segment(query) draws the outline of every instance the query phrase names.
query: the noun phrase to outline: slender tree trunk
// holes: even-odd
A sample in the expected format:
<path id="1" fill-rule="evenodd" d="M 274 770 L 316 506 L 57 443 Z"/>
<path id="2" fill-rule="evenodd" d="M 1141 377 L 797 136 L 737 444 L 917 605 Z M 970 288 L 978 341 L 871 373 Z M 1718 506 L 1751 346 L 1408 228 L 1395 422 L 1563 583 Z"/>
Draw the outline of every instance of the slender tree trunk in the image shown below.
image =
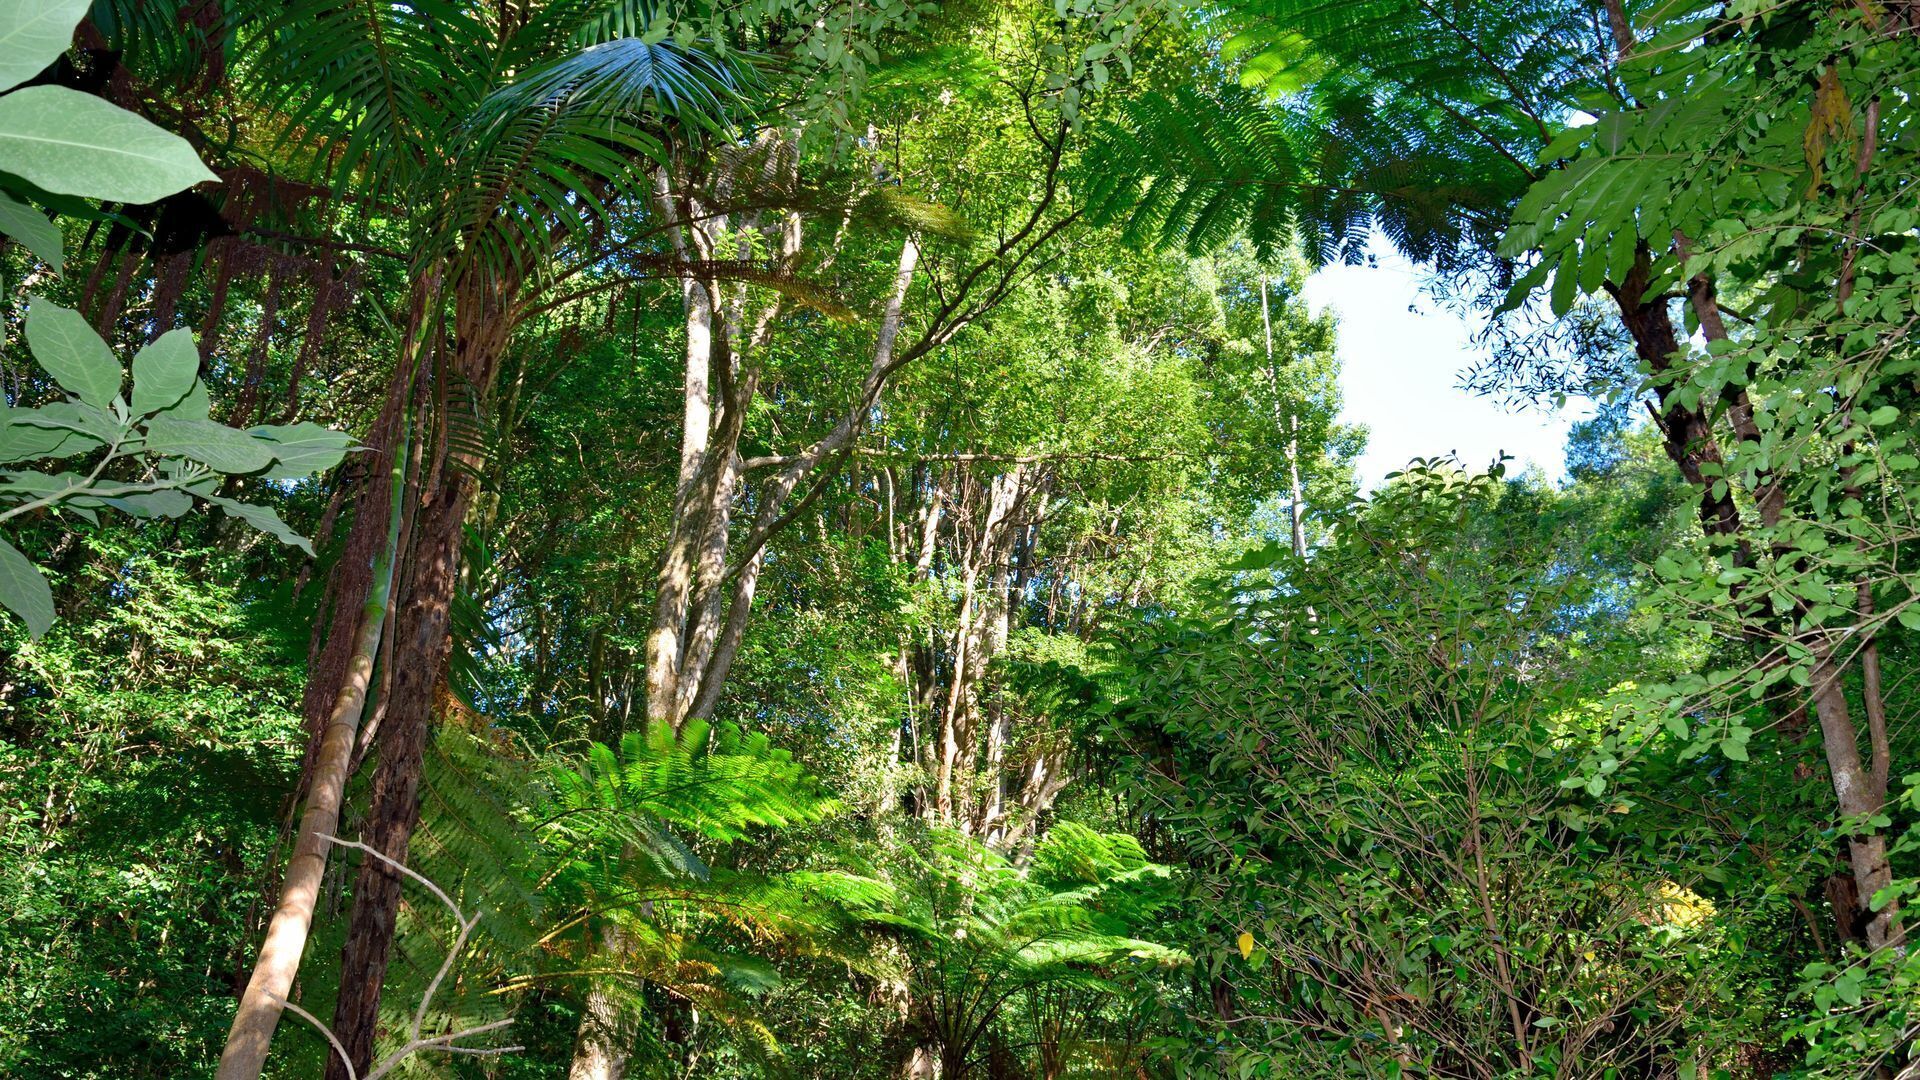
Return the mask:
<path id="1" fill-rule="evenodd" d="M 1275 418 L 1287 437 L 1286 455 L 1289 477 L 1290 503 L 1290 531 L 1291 549 L 1296 556 L 1304 557 L 1306 550 L 1304 527 L 1305 502 L 1298 453 L 1298 423 L 1290 410 L 1283 409 L 1276 360 L 1274 352 L 1267 276 L 1261 275 L 1261 309 L 1265 350 L 1270 387 L 1274 395 Z"/>
<path id="2" fill-rule="evenodd" d="M 412 577 L 404 604 L 397 613 L 393 687 L 382 724 L 364 842 L 395 859 L 404 860 L 419 811 L 419 787 L 435 694 L 442 680 L 450 650 L 450 608 L 457 581 L 466 503 L 464 477 L 450 469 L 415 528 Z M 373 1062 L 380 997 L 393 941 L 400 898 L 400 875 L 381 860 L 363 859 L 355 882 L 353 906 L 341 963 L 340 992 L 331 1026 L 357 1068 L 363 1071 Z M 343 1064 L 337 1057 L 329 1060 L 328 1080 L 349 1080 Z"/>
<path id="3" fill-rule="evenodd" d="M 1876 768 L 1866 767 L 1860 756 L 1857 732 L 1841 681 L 1842 672 L 1829 642 L 1818 648 L 1812 677 L 1812 711 L 1818 725 L 1840 816 L 1854 818 L 1878 812 L 1884 802 L 1885 782 L 1877 784 L 1881 703 L 1876 692 L 1869 695 L 1869 718 L 1875 738 Z M 1699 517 L 1704 534 L 1731 544 L 1730 558 L 1739 565 L 1753 560 L 1730 483 L 1716 495 L 1713 481 L 1721 472 L 1722 459 L 1704 404 L 1690 408 L 1680 401 L 1669 383 L 1656 388 L 1662 407 L 1657 414 L 1669 456 L 1700 494 Z M 1643 300 L 1649 278 L 1649 258 L 1643 246 L 1632 271 L 1620 287 L 1609 286 L 1639 353 L 1656 376 L 1668 370 L 1680 346 L 1664 299 Z M 1884 833 L 1875 831 L 1847 838 L 1845 851 L 1858 906 L 1870 905 L 1873 895 L 1891 883 Z M 1843 937 L 1862 926 L 1868 943 L 1875 947 L 1902 939 L 1897 902 L 1878 913 L 1845 911 L 1836 899 L 1836 918 Z M 1688 282 L 1688 299 L 1710 341 L 1728 339 L 1711 279 L 1698 275 Z M 1784 511 L 1784 486 L 1778 478 L 1763 475 L 1755 485 L 1754 496 L 1763 527 L 1777 526 Z M 1760 432 L 1744 387 L 1730 389 L 1727 414 L 1739 438 L 1758 440 Z M 1688 237 L 1676 233 L 1676 250 L 1683 259 L 1689 253 Z M 1878 655 L 1873 650 L 1870 680 L 1878 684 Z M 1843 278 L 1836 291 L 1843 302 L 1852 284 Z M 1757 609 L 1744 617 L 1761 620 L 1770 617 Z M 1870 594 L 1862 602 L 1870 610 Z"/>
<path id="4" fill-rule="evenodd" d="M 1834 661 L 1831 641 L 1816 649 L 1811 680 L 1815 716 L 1820 726 L 1830 777 L 1840 815 L 1857 820 L 1877 813 L 1884 807 L 1884 793 L 1860 753 L 1857 726 L 1853 723 L 1838 664 Z M 1875 949 L 1900 942 L 1898 905 L 1890 903 L 1879 913 L 1869 910 L 1875 894 L 1893 884 L 1884 832 L 1873 830 L 1849 836 L 1846 840 L 1847 857 L 1857 891 L 1856 903 L 1863 909 L 1859 914 L 1868 946 Z"/>
<path id="5" fill-rule="evenodd" d="M 749 333 L 735 329 L 709 335 L 720 355 L 710 356 L 710 367 L 721 386 L 722 409 L 693 478 L 688 499 L 677 499 L 670 543 L 662 563 L 647 657 L 649 721 L 680 725 L 687 717 L 711 715 L 743 639 L 767 543 L 821 492 L 816 485 L 789 508 L 789 498 L 828 461 L 844 454 L 865 424 L 889 376 L 900 365 L 894 354 L 906 296 L 918 265 L 919 247 L 911 238 L 904 243 L 892 291 L 881 319 L 868 372 L 853 404 L 826 435 L 783 463 L 778 473 L 751 493 L 758 510 L 737 545 L 729 536 L 732 501 L 745 483 L 734 478 L 746 468 L 736 457 L 748 406 L 756 394 L 758 371 L 749 365 L 736 373 L 728 342 L 741 341 L 751 350 L 762 344 L 777 308 L 768 308 Z M 790 256 L 798 251 L 798 230 L 790 224 L 783 236 L 783 251 Z"/>
<path id="6" fill-rule="evenodd" d="M 260 1075 L 304 951 L 326 866 L 329 840 L 336 831 L 355 741 L 387 615 L 400 529 L 400 503 L 404 493 L 407 447 L 404 434 L 401 443 L 390 451 L 388 541 L 373 570 L 374 588 L 363 609 L 348 674 L 323 733 L 296 845 L 285 877 L 281 901 L 272 918 L 259 958 L 238 1007 L 218 1069 L 218 1080 L 253 1080 Z"/>

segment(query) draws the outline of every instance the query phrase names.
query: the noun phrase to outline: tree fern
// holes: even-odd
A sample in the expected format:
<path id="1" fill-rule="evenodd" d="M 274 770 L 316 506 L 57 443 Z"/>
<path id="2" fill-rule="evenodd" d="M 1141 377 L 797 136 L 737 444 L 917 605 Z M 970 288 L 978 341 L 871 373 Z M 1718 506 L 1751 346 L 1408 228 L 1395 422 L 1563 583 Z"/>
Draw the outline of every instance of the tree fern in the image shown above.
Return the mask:
<path id="1" fill-rule="evenodd" d="M 861 912 L 876 931 L 902 940 L 917 1034 L 935 1046 L 947 1071 L 963 1075 L 990 1046 L 1008 1003 L 1060 992 L 1110 998 L 1120 992 L 1112 977 L 1118 970 L 1178 967 L 1188 962 L 1183 952 L 1150 939 L 1150 928 L 1177 897 L 1170 869 L 1149 862 L 1134 839 L 1062 823 L 1037 845 L 1031 869 L 1021 869 L 967 836 L 944 830 L 930 832 L 925 850 L 908 867 L 886 905 Z"/>
<path id="2" fill-rule="evenodd" d="M 1142 95 L 1096 133 L 1101 174 L 1086 183 L 1097 216 L 1125 222 L 1133 237 L 1208 249 L 1242 229 L 1267 252 L 1295 240 L 1312 261 L 1358 261 L 1376 227 L 1409 257 L 1449 272 L 1487 261 L 1511 206 L 1538 172 L 1537 157 L 1553 122 L 1608 92 L 1607 65 L 1611 47 L 1597 6 L 1565 0 L 1527 0 L 1514 4 L 1460 4 L 1429 0 L 1234 0 L 1203 27 L 1226 42 L 1240 83 Z"/>

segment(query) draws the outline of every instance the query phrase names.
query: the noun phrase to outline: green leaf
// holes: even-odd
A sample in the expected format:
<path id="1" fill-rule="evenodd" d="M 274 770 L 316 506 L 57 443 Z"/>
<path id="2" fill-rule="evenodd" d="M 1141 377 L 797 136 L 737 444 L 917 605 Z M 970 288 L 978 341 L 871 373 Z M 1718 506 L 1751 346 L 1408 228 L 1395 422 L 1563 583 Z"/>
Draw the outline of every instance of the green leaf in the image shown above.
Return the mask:
<path id="1" fill-rule="evenodd" d="M 1552 264 L 1543 259 L 1527 270 L 1513 283 L 1500 306 L 1495 311 L 1496 316 L 1517 309 L 1527 301 L 1552 270 Z"/>
<path id="2" fill-rule="evenodd" d="M 1843 972 L 1834 984 L 1834 990 L 1840 1001 L 1849 1006 L 1857 1006 L 1863 1001 L 1863 989 L 1867 973 L 1862 968 L 1854 967 Z"/>
<path id="3" fill-rule="evenodd" d="M 161 415 L 150 421 L 147 430 L 147 449 L 154 454 L 185 457 L 222 473 L 243 474 L 258 472 L 272 464 L 273 456 L 267 445 L 244 432 L 206 420 L 182 419 Z"/>
<path id="4" fill-rule="evenodd" d="M 176 404 L 162 409 L 159 415 L 184 420 L 209 420 L 211 413 L 211 401 L 204 382 L 196 379 L 184 397 Z"/>
<path id="5" fill-rule="evenodd" d="M 184 492 L 176 489 L 164 490 L 100 499 L 104 503 L 138 518 L 179 518 L 192 508 L 192 498 Z"/>
<path id="6" fill-rule="evenodd" d="M 1892 405 L 1885 405 L 1874 410 L 1869 418 L 1869 425 L 1876 427 L 1886 426 L 1898 421 L 1900 414 L 1899 407 Z"/>
<path id="7" fill-rule="evenodd" d="M 86 490 L 87 476 L 67 470 L 57 474 L 49 474 L 36 471 L 0 471 L 0 483 L 7 485 L 9 495 L 16 492 L 25 497 L 38 498 L 61 493 Z"/>
<path id="8" fill-rule="evenodd" d="M 208 471 L 199 464 L 183 459 L 162 460 L 159 470 L 162 476 L 173 482 L 178 489 L 189 494 L 208 497 L 218 492 L 221 481 L 220 474 Z"/>
<path id="9" fill-rule="evenodd" d="M 60 230 L 32 207 L 0 192 L 0 232 L 22 244 L 36 257 L 49 264 L 57 275 L 64 271 L 64 237 Z"/>
<path id="10" fill-rule="evenodd" d="M 35 295 L 31 301 L 26 327 L 27 338 L 33 354 L 62 387 L 90 405 L 105 409 L 118 397 L 124 372 L 107 345 L 78 312 Z"/>
<path id="11" fill-rule="evenodd" d="M 309 556 L 313 556 L 313 550 L 307 539 L 296 533 L 270 508 L 219 497 L 208 497 L 207 501 L 235 517 L 291 546 L 298 548 Z"/>
<path id="12" fill-rule="evenodd" d="M 198 381 L 199 353 L 191 333 L 183 329 L 177 329 L 166 333 L 140 350 L 133 359 L 132 368 L 133 379 L 132 410 L 135 415 L 144 416 L 178 405 Z"/>
<path id="13" fill-rule="evenodd" d="M 9 89 L 38 74 L 58 59 L 71 44 L 75 28 L 90 8 L 90 0 L 9 0 L 0 9 L 0 90 Z"/>
<path id="14" fill-rule="evenodd" d="M 1562 256 L 1554 272 L 1554 281 L 1550 297 L 1551 314 L 1557 319 L 1564 316 L 1570 310 L 1577 295 L 1579 261 L 1577 248 L 1570 247 Z"/>
<path id="15" fill-rule="evenodd" d="M 308 422 L 286 426 L 264 426 L 250 429 L 250 434 L 269 442 L 277 463 L 265 476 L 270 479 L 297 479 L 334 468 L 353 446 L 353 441 L 345 433 Z"/>
<path id="16" fill-rule="evenodd" d="M 50 627 L 55 617 L 51 590 L 43 575 L 19 550 L 5 540 L 0 538 L 0 603 L 20 617 L 26 624 L 32 637 L 38 640 Z"/>
<path id="17" fill-rule="evenodd" d="M 20 414 L 35 414 L 40 410 L 22 409 L 6 409 L 0 412 L 0 464 L 51 458 L 61 458 L 95 449 L 102 445 L 98 439 L 66 429 L 23 422 Z"/>
<path id="18" fill-rule="evenodd" d="M 126 429 L 107 410 L 69 400 L 56 402 L 34 409 L 15 410 L 11 418 L 15 423 L 78 432 L 100 443 L 111 442 L 121 437 Z"/>
<path id="19" fill-rule="evenodd" d="M 1730 738 L 1722 741 L 1719 745 L 1723 755 L 1730 760 L 1740 762 L 1745 762 L 1749 760 L 1746 742 Z"/>
<path id="20" fill-rule="evenodd" d="M 135 204 L 150 203 L 202 182 L 216 180 L 185 140 L 103 99 L 60 86 L 33 86 L 0 97 L 0 158 L 7 170 L 50 192 Z"/>

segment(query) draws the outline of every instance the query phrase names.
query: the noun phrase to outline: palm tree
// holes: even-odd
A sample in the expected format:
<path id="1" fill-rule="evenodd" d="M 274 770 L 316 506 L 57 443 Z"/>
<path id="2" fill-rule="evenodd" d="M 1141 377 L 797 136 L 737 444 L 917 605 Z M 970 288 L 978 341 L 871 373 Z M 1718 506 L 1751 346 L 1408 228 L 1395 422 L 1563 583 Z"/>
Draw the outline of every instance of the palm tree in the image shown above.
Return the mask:
<path id="1" fill-rule="evenodd" d="M 329 184 L 344 232 L 404 259 L 413 283 L 384 408 L 367 439 L 380 460 L 370 471 L 328 600 L 333 621 L 307 696 L 309 720 L 321 721 L 351 696 L 353 670 L 370 666 L 383 635 L 360 633 L 377 555 L 390 546 L 397 556 L 387 651 L 391 685 L 377 711 L 378 756 L 366 840 L 390 859 L 403 860 L 418 814 L 418 789 L 430 713 L 450 652 L 449 611 L 462 572 L 462 529 L 485 448 L 473 435 L 486 408 L 499 358 L 516 329 L 533 315 L 567 301 L 608 257 L 611 207 L 644 194 L 670 143 L 721 131 L 750 81 L 745 66 L 657 35 L 633 36 L 656 21 L 651 7 L 566 0 L 501 5 L 435 0 L 407 4 L 261 1 L 231 6 L 236 87 L 257 115 L 256 150 L 297 177 Z M 401 880 L 391 865 L 368 858 L 359 870 L 333 1028 L 357 1069 L 369 1063 Z M 277 979 L 237 1016 L 221 1076 L 258 1076 L 313 910 L 309 894 Z M 293 910 L 316 885 L 324 851 L 319 841 L 295 851 L 308 864 L 303 890 L 288 889 Z M 319 774 L 322 725 L 316 721 L 307 775 Z M 337 757 L 355 742 L 349 735 L 326 744 Z M 398 513 L 409 523 L 389 537 L 389 521 Z M 411 442 L 417 452 L 396 462 L 396 449 Z M 332 1061 L 329 1076 L 346 1077 L 345 1063 Z M 347 712 L 356 727 L 365 695 Z"/>

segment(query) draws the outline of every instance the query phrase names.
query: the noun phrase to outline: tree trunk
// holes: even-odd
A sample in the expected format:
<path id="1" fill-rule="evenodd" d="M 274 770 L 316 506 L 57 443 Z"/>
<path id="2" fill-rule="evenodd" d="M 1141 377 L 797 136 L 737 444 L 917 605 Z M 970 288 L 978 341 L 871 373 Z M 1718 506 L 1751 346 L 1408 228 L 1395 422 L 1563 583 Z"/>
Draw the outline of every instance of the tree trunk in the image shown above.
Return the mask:
<path id="1" fill-rule="evenodd" d="M 683 426 L 678 479 L 669 538 L 656 579 L 655 618 L 646 645 L 647 721 L 678 726 L 677 707 L 681 699 L 680 664 L 696 568 L 700 557 L 699 544 L 713 504 L 711 492 L 702 492 L 702 478 L 708 471 L 712 425 L 711 378 L 715 309 L 707 283 L 690 279 L 684 283 L 686 354 L 683 393 Z"/>
<path id="2" fill-rule="evenodd" d="M 467 494 L 464 473 L 449 468 L 414 530 L 413 573 L 403 606 L 397 611 L 393 687 L 381 729 L 364 842 L 391 858 L 404 861 L 419 811 L 419 786 L 436 690 L 442 681 L 450 649 L 450 609 L 458 577 Z M 384 861 L 363 858 L 354 887 L 354 901 L 341 963 L 340 992 L 331 1026 L 358 1070 L 364 1072 L 373 1061 L 381 990 L 388 964 L 400 900 L 400 875 Z M 337 1057 L 329 1060 L 327 1080 L 349 1080 L 343 1064 Z"/>
<path id="3" fill-rule="evenodd" d="M 1816 650 L 1811 680 L 1815 716 L 1820 726 L 1830 776 L 1840 814 L 1844 818 L 1859 819 L 1878 813 L 1884 806 L 1884 793 L 1860 755 L 1857 728 L 1852 720 L 1838 665 L 1832 660 L 1832 642 Z M 1848 859 L 1857 892 L 1856 902 L 1862 909 L 1857 913 L 1869 948 L 1877 949 L 1899 942 L 1898 904 L 1889 903 L 1884 911 L 1874 912 L 1870 909 L 1875 894 L 1893 884 L 1884 832 L 1876 830 L 1849 836 L 1846 841 Z"/>
<path id="4" fill-rule="evenodd" d="M 1884 803 L 1885 786 L 1879 761 L 1883 741 L 1879 694 L 1869 692 L 1869 716 L 1874 726 L 1875 766 L 1864 765 L 1831 641 L 1817 649 L 1812 679 L 1812 700 L 1840 816 L 1854 819 L 1878 812 Z M 1678 400 L 1673 386 L 1664 382 L 1655 388 L 1662 407 L 1657 414 L 1669 456 L 1700 494 L 1699 519 L 1706 537 L 1733 545 L 1728 555 L 1737 566 L 1753 562 L 1730 482 L 1714 492 L 1723 461 L 1708 415 L 1709 402 L 1689 409 Z M 1643 299 L 1650 276 L 1650 257 L 1643 244 L 1631 272 L 1619 287 L 1608 284 L 1638 353 L 1656 376 L 1668 371 L 1680 346 L 1664 298 Z M 1873 895 L 1891 883 L 1884 832 L 1876 831 L 1847 838 L 1846 855 L 1860 906 L 1870 905 Z M 1854 927 L 1864 927 L 1866 939 L 1873 948 L 1902 939 L 1897 903 L 1882 912 L 1834 912 L 1843 938 Z M 1688 298 L 1709 340 L 1727 339 L 1712 281 L 1702 275 L 1688 281 Z M 1784 510 L 1784 486 L 1777 477 L 1761 476 L 1755 486 L 1754 499 L 1764 527 L 1777 526 Z M 1739 438 L 1759 440 L 1759 431 L 1743 386 L 1728 390 L 1728 416 Z M 1690 245 L 1684 234 L 1675 234 L 1676 249 L 1683 259 Z M 1751 621 L 1772 618 L 1757 608 L 1743 616 Z M 1876 651 L 1870 681 L 1879 683 Z M 1871 611 L 1871 594 L 1863 597 L 1863 611 Z M 1839 290 L 1844 297 L 1849 285 L 1843 281 Z"/>
<path id="5" fill-rule="evenodd" d="M 622 1035 L 623 1018 L 616 998 L 604 981 L 596 980 L 589 988 L 567 1080 L 623 1080 L 631 1058 Z M 617 927 L 609 927 L 602 935 L 605 953 L 617 956 L 624 948 L 623 936 Z"/>
<path id="6" fill-rule="evenodd" d="M 391 694 L 383 706 L 376 767 L 364 842 L 401 864 L 419 815 L 419 786 L 436 693 L 443 681 L 450 652 L 450 611 L 460 579 L 465 523 L 473 480 L 485 465 L 449 436 L 456 419 L 447 405 L 451 383 L 472 389 L 476 410 L 487 394 L 510 327 L 499 282 L 468 277 L 457 287 L 454 354 L 434 397 L 443 405 L 438 425 L 439 443 L 411 531 L 410 574 L 396 615 Z M 364 858 L 357 875 L 332 1029 L 357 1069 L 364 1072 L 373 1059 L 381 991 L 389 959 L 400 899 L 400 875 L 384 861 Z M 344 1064 L 336 1057 L 329 1061 L 327 1080 L 348 1080 Z"/>
<path id="7" fill-rule="evenodd" d="M 405 433 L 389 453 L 387 544 L 373 569 L 374 587 L 363 609 L 348 674 L 322 736 L 297 841 L 285 877 L 280 903 L 273 916 L 255 968 L 242 995 L 218 1069 L 218 1080 L 253 1080 L 260 1075 L 304 951 L 326 865 L 330 837 L 336 832 L 358 726 L 363 716 L 375 658 L 385 625 L 398 546 L 407 457 Z"/>

